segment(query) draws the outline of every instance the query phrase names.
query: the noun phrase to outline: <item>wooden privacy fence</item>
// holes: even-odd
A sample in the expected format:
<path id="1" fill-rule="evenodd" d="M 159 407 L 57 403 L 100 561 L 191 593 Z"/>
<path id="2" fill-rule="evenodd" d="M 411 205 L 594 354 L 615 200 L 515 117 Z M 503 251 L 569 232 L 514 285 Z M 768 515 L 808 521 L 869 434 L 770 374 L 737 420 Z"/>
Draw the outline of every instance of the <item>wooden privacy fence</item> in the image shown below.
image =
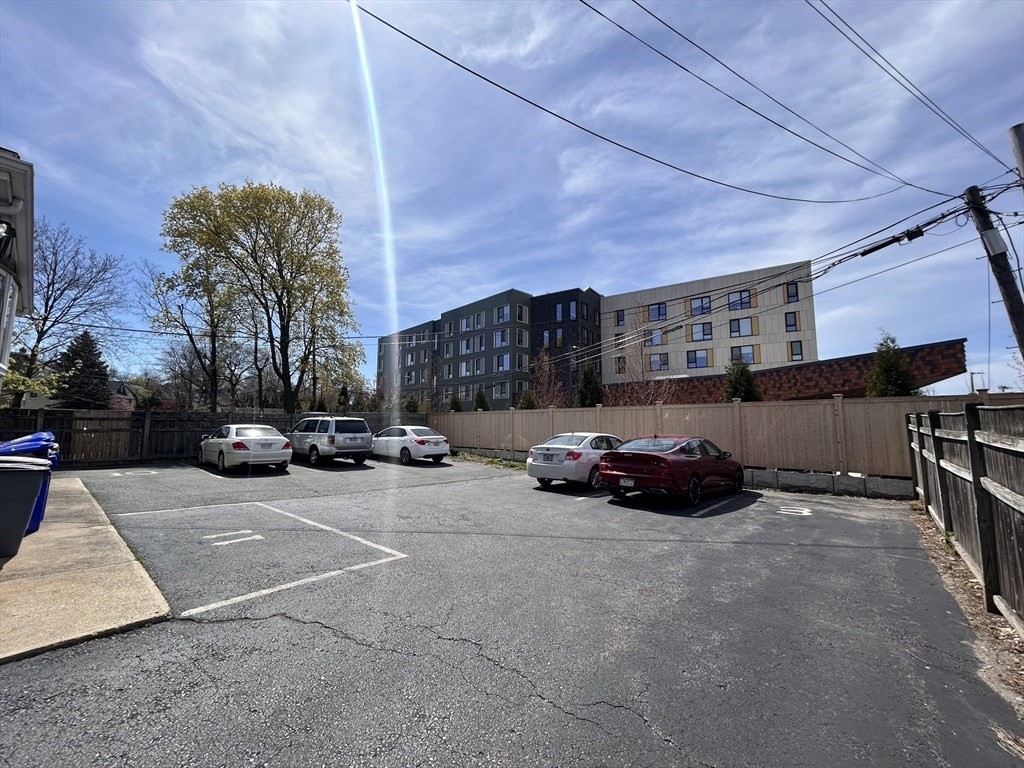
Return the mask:
<path id="1" fill-rule="evenodd" d="M 79 467 L 93 465 L 177 461 L 195 457 L 203 435 L 211 433 L 226 423 L 261 423 L 286 431 L 302 417 L 280 413 L 255 414 L 251 411 L 235 412 L 117 411 L 43 409 L 36 411 L 10 411 L 0 414 L 0 442 L 41 431 L 53 432 L 60 447 L 62 466 Z M 362 413 L 349 415 L 365 418 L 372 432 L 376 432 L 395 422 L 390 414 Z M 425 424 L 425 416 L 405 414 L 401 417 L 404 423 Z"/>
<path id="2" fill-rule="evenodd" d="M 905 415 L 925 409 L 961 409 L 973 396 L 848 399 L 838 395 L 828 400 L 720 403 L 699 405 L 654 404 L 650 406 L 575 408 L 437 413 L 431 416 L 431 426 L 448 437 L 452 446 L 523 459 L 529 448 L 563 431 L 604 431 L 625 439 L 655 433 L 697 434 L 706 437 L 735 455 L 746 467 L 836 473 L 857 473 L 879 477 L 910 478 L 912 472 L 905 439 Z"/>
<path id="3" fill-rule="evenodd" d="M 987 609 L 1002 613 L 1019 634 L 1024 638 L 1024 406 L 985 407 L 970 402 L 961 413 L 932 411 L 907 415 L 907 420 L 914 484 L 935 524 L 951 539 L 957 551 L 982 585 Z"/>

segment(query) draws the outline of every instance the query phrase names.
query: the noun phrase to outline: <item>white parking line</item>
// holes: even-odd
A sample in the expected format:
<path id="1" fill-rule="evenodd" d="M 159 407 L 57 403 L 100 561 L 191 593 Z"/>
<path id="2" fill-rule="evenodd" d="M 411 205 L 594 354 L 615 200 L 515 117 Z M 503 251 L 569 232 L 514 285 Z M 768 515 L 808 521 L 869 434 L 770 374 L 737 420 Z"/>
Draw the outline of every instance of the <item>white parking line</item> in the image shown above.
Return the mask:
<path id="1" fill-rule="evenodd" d="M 211 544 L 214 546 L 222 546 L 246 541 L 259 540 L 265 540 L 262 536 L 257 534 L 257 535 L 250 536 L 242 538 L 224 541 L 214 542 Z"/>
<path id="2" fill-rule="evenodd" d="M 724 505 L 730 500 L 726 499 L 703 509 L 699 512 L 691 516 L 693 517 L 701 517 L 707 514 Z"/>
<path id="3" fill-rule="evenodd" d="M 218 538 L 242 534 L 252 534 L 254 531 L 246 529 L 232 532 L 208 535 L 201 537 L 205 539 Z"/>

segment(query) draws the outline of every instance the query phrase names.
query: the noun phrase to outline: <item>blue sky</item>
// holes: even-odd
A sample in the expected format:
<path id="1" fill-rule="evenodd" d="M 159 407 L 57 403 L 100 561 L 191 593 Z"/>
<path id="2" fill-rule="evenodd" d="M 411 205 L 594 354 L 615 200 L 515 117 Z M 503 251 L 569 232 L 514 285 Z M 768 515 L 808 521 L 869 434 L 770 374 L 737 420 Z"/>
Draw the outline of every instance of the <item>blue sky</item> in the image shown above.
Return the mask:
<path id="1" fill-rule="evenodd" d="M 351 6 L 345 2 L 79 2 L 3 0 L 0 4 L 0 143 L 35 164 L 36 214 L 67 225 L 96 250 L 173 269 L 175 260 L 160 250 L 161 218 L 172 197 L 201 185 L 265 181 L 324 194 L 343 213 L 342 249 L 372 377 L 377 336 L 437 317 L 444 310 L 511 287 L 536 294 L 578 286 L 608 294 L 822 256 L 876 232 L 899 232 L 954 206 L 966 187 L 1012 182 L 1009 127 L 1024 121 L 1024 1 L 1008 0 L 877 2 L 725 2 L 591 1 L 591 5 L 690 71 L 659 56 L 581 2 L 383 2 L 367 0 L 359 6 L 484 76 L 587 129 L 686 171 L 767 195 L 815 200 L 871 200 L 819 204 L 776 199 L 704 181 L 601 140 L 477 78 L 363 13 L 360 19 L 380 132 L 375 143 Z M 941 224 L 916 241 L 845 262 L 815 281 L 818 352 L 822 359 L 871 351 L 884 328 L 904 346 L 967 337 L 968 365 L 980 386 L 1020 385 L 1009 365 L 1013 338 L 973 224 L 962 217 Z M 828 23 L 829 8 L 997 158 L 998 162 L 939 119 Z M 645 12 L 645 8 L 814 125 L 915 188 L 857 167 L 785 132 L 739 103 L 862 165 L 871 165 L 768 99 Z M 139 368 L 158 351 L 160 341 L 140 334 L 130 350 L 111 351 L 117 369 Z M 1009 224 L 1021 220 L 1024 196 L 1014 189 L 990 204 Z M 965 375 L 932 388 L 941 394 L 969 391 Z M 1011 239 L 1024 260 L 1019 227 Z M 732 100 L 695 78 L 695 73 L 730 95 Z M 125 323 L 143 329 L 145 322 L 128 314 Z"/>

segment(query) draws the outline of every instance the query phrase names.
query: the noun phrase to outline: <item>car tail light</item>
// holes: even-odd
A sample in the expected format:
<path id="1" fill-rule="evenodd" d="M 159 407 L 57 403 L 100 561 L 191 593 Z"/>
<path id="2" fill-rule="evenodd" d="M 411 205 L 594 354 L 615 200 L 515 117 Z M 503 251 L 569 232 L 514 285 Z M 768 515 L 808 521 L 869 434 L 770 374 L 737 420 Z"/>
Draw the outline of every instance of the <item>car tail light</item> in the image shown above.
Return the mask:
<path id="1" fill-rule="evenodd" d="M 530 458 L 534 457 L 534 451 L 532 447 L 530 450 L 529 448 L 528 457 Z"/>
<path id="2" fill-rule="evenodd" d="M 327 438 L 327 445 L 334 446 L 335 444 L 335 436 L 333 435 L 328 435 Z"/>
<path id="3" fill-rule="evenodd" d="M 290 441 L 286 440 L 285 440 L 284 444 L 281 449 L 290 449 L 291 445 Z"/>
<path id="4" fill-rule="evenodd" d="M 250 450 L 246 443 L 242 441 L 235 441 L 231 446 L 233 450 L 240 451 L 248 451 Z"/>
<path id="5" fill-rule="evenodd" d="M 582 452 L 573 450 L 571 451 L 567 451 L 565 455 L 565 460 L 572 461 L 579 460 L 582 456 Z"/>
<path id="6" fill-rule="evenodd" d="M 428 444 L 428 440 L 421 438 L 416 438 L 414 442 L 418 445 L 419 445 L 423 446 Z"/>

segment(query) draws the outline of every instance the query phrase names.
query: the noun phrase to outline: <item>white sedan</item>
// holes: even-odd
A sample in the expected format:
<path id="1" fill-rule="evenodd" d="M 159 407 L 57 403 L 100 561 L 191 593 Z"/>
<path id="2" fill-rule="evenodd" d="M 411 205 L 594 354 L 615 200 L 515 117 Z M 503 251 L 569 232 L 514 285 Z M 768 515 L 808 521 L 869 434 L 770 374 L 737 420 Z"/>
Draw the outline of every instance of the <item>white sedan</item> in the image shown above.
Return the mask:
<path id="1" fill-rule="evenodd" d="M 440 463 L 449 453 L 449 444 L 447 438 L 429 427 L 419 426 L 400 426 L 388 427 L 373 436 L 372 443 L 372 453 L 379 456 L 398 458 L 402 464 L 409 464 L 412 459 L 430 459 L 435 463 Z"/>
<path id="2" fill-rule="evenodd" d="M 274 427 L 255 424 L 229 424 L 223 426 L 212 434 L 203 436 L 198 455 L 199 464 L 216 463 L 219 472 L 223 473 L 233 467 L 256 464 L 273 465 L 282 470 L 287 468 L 292 457 L 291 443 Z"/>
<path id="3" fill-rule="evenodd" d="M 547 487 L 555 480 L 584 483 L 594 488 L 599 488 L 598 467 L 600 456 L 605 452 L 617 448 L 624 440 L 606 433 L 576 432 L 555 435 L 543 443 L 530 448 L 527 460 L 527 475 L 537 479 L 540 485 Z"/>

